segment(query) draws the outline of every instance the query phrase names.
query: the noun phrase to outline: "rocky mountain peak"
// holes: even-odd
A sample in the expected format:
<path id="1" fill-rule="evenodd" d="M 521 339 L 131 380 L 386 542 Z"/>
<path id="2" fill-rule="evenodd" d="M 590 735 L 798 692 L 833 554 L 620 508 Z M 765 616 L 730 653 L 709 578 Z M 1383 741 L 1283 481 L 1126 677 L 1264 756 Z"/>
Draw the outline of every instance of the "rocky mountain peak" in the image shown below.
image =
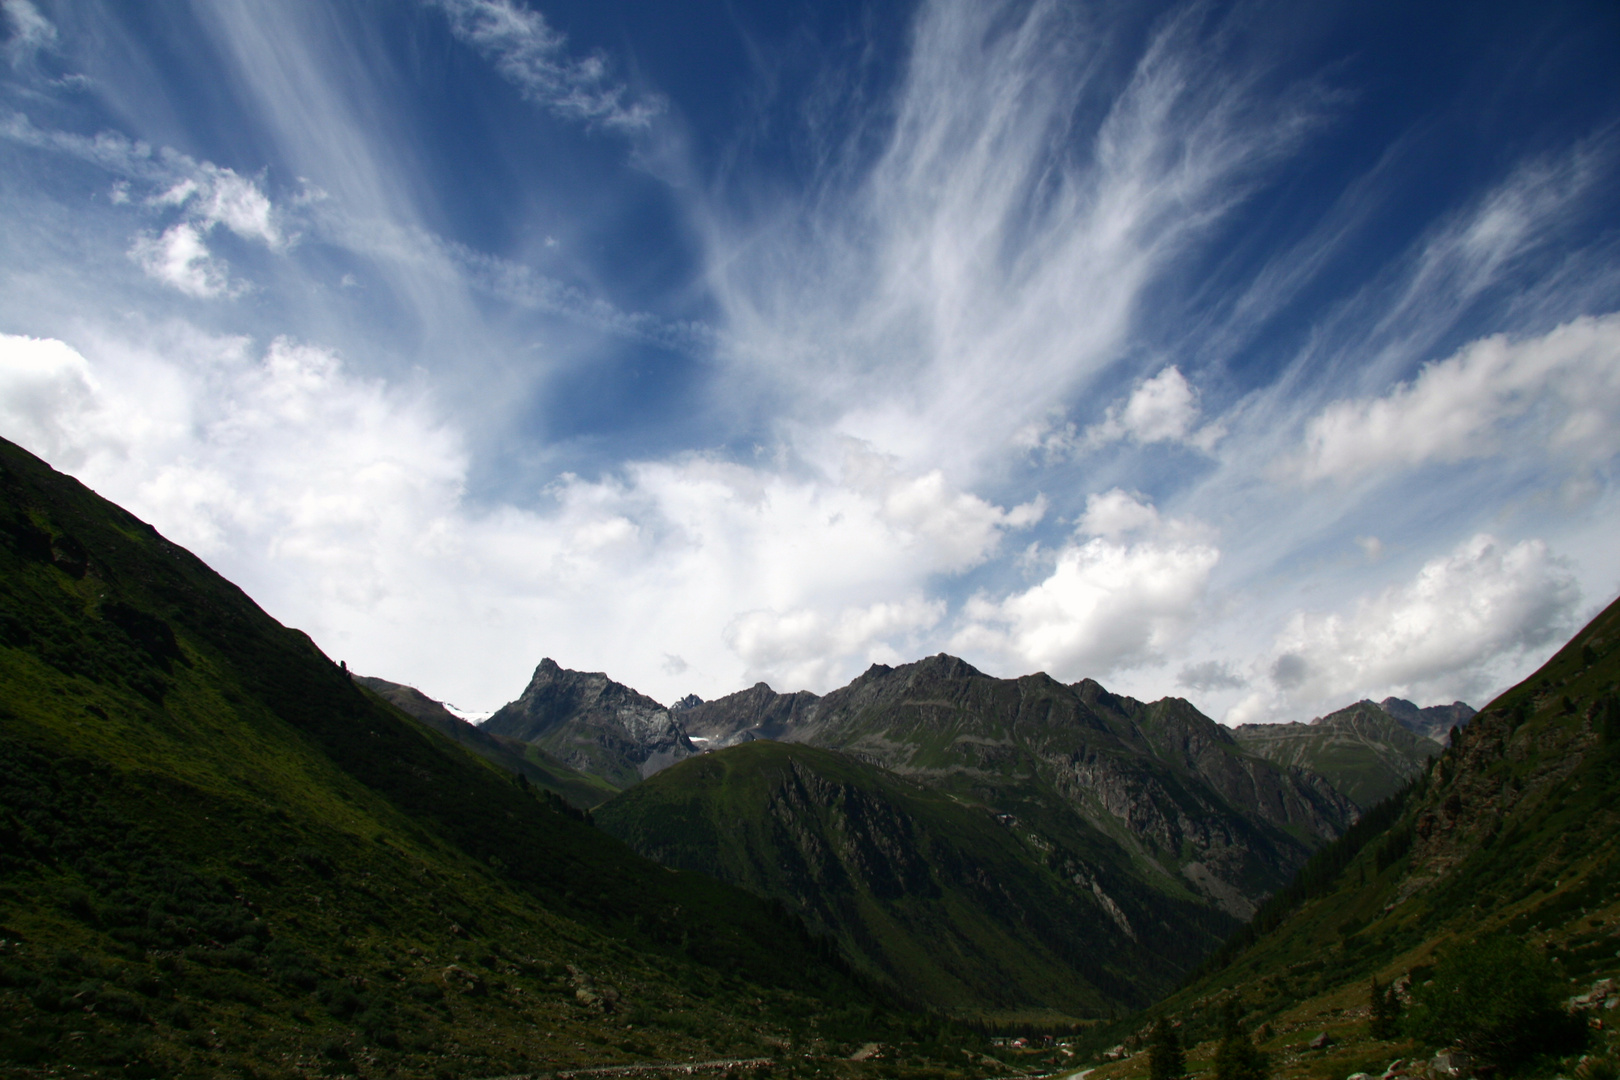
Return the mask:
<path id="1" fill-rule="evenodd" d="M 698 751 L 682 726 L 662 704 L 598 672 L 580 672 L 563 668 L 549 657 L 542 659 L 522 695 L 493 714 L 483 726 L 485 731 L 536 745 L 575 768 L 601 777 L 622 788 Z"/>

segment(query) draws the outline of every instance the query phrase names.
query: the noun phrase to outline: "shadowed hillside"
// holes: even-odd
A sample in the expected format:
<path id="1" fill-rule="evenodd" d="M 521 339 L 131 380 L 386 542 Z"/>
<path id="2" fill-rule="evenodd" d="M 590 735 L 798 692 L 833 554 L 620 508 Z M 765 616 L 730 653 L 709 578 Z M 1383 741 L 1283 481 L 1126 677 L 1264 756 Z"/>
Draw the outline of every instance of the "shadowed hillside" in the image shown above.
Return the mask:
<path id="1" fill-rule="evenodd" d="M 0 443 L 0 1010 L 0 1059 L 9 1070 L 44 1064 L 127 1076 L 306 1075 L 312 1072 L 463 1076 L 640 1060 L 758 1054 L 882 1038 L 894 1020 L 779 908 L 707 878 L 656 866 L 357 685 L 303 635 L 275 624 L 240 591 L 146 525 L 8 443 Z"/>

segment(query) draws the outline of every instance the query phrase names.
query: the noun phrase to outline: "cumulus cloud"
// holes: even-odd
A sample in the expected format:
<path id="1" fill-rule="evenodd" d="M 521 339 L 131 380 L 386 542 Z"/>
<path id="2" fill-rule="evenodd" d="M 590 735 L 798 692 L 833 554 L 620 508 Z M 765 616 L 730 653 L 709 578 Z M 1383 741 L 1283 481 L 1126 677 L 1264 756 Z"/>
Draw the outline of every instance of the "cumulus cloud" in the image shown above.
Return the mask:
<path id="1" fill-rule="evenodd" d="M 150 207 L 179 209 L 185 218 L 156 235 L 146 231 L 137 236 L 128 253 L 147 275 L 192 297 L 205 299 L 240 293 L 244 286 L 231 280 L 226 264 L 211 253 L 204 239 L 219 224 L 245 239 L 258 239 L 274 250 L 285 244 L 271 201 L 254 182 L 209 162 L 187 163 L 190 173 L 147 200 Z"/>
<path id="2" fill-rule="evenodd" d="M 833 676 L 845 673 L 853 656 L 869 662 L 899 663 L 912 657 L 921 632 L 934 628 L 945 615 L 945 602 L 915 596 L 896 602 L 885 601 L 832 613 L 803 608 L 787 612 L 759 611 L 743 613 L 725 629 L 725 642 L 748 665 L 743 682 L 774 679 L 787 686 L 826 686 L 834 684 Z"/>
<path id="3" fill-rule="evenodd" d="M 540 13 L 511 0 L 429 0 L 447 15 L 453 33 L 494 63 L 497 70 L 528 99 L 563 118 L 593 122 L 620 129 L 645 128 L 665 107 L 657 97 L 634 98 L 625 86 L 611 81 L 606 60 L 598 54 L 573 58 L 566 53 L 566 37 L 552 28 Z"/>
<path id="4" fill-rule="evenodd" d="M 1478 534 L 1448 553 L 1426 563 L 1412 580 L 1360 599 L 1348 611 L 1332 613 L 1295 612 L 1264 666 L 1274 692 L 1257 691 L 1228 716 L 1231 722 L 1260 719 L 1272 714 L 1336 708 L 1358 699 L 1393 695 L 1424 700 L 1464 700 L 1483 706 L 1483 695 L 1499 688 L 1529 658 L 1573 633 L 1580 591 L 1569 566 L 1538 539 L 1507 545 L 1486 534 Z"/>
<path id="5" fill-rule="evenodd" d="M 998 552 L 1003 535 L 1039 520 L 1039 501 L 1006 510 L 948 485 L 939 473 L 913 474 L 861 444 L 848 443 L 841 463 L 828 470 L 746 466 L 704 455 L 630 464 L 602 478 L 560 477 L 534 508 L 470 506 L 463 493 L 469 461 L 459 432 L 434 414 L 430 400 L 352 375 L 331 351 L 282 338 L 262 347 L 172 326 L 146 344 L 94 339 L 78 351 L 55 340 L 0 338 L 0 421 L 7 433 L 203 555 L 284 621 L 301 626 L 356 669 L 411 677 L 439 696 L 492 708 L 513 695 L 540 654 L 614 673 L 645 691 L 672 698 L 694 689 L 712 697 L 760 677 L 786 689 L 830 689 L 875 660 L 901 660 L 945 618 L 945 604 L 927 593 L 932 578 L 977 566 Z"/>
<path id="6" fill-rule="evenodd" d="M 127 254 L 150 277 L 186 295 L 204 299 L 240 294 L 247 286 L 231 279 L 227 264 L 210 250 L 207 237 L 220 225 L 242 239 L 261 243 L 271 250 L 284 250 L 290 242 L 281 213 L 257 181 L 208 161 L 200 161 L 166 147 L 155 150 L 148 144 L 108 131 L 92 137 L 37 128 L 25 115 L 14 113 L 0 122 L 0 137 L 75 158 L 118 175 L 109 200 L 116 205 L 131 205 L 130 183 L 139 183 L 151 192 L 140 204 L 148 212 L 170 220 L 162 229 L 143 229 L 134 236 Z"/>
<path id="7" fill-rule="evenodd" d="M 952 640 L 953 647 L 1024 669 L 1032 665 L 1064 680 L 1098 676 L 1160 660 L 1192 627 L 1220 552 L 1201 538 L 1197 526 L 1176 520 L 1160 521 L 1156 509 L 1118 490 L 1090 497 L 1077 537 L 1049 557 L 1050 572 L 1030 589 L 997 600 L 980 594 L 964 605 L 963 624 Z"/>
<path id="8" fill-rule="evenodd" d="M 1454 463 L 1542 447 L 1584 463 L 1602 462 L 1620 451 L 1620 314 L 1575 319 L 1542 336 L 1517 341 L 1500 334 L 1474 342 L 1447 359 L 1425 366 L 1416 378 L 1379 397 L 1343 400 L 1330 405 L 1307 423 L 1303 451 L 1289 463 L 1289 469 L 1305 481 L 1331 480 L 1348 481 L 1434 463 Z"/>
<path id="9" fill-rule="evenodd" d="M 1199 429 L 1197 425 L 1200 413 L 1197 392 L 1174 364 L 1153 377 L 1140 382 L 1123 405 L 1110 405 L 1102 422 L 1085 430 L 1083 443 L 1094 446 L 1125 440 L 1146 444 L 1160 442 L 1177 442 L 1208 450 L 1222 433 L 1218 426 L 1212 425 Z"/>

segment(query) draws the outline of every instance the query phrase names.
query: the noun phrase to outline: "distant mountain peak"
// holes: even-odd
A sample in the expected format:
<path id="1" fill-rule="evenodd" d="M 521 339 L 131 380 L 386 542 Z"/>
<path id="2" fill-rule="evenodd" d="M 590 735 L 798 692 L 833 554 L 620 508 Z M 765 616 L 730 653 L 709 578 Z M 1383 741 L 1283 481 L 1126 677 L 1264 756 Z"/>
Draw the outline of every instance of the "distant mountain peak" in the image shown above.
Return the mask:
<path id="1" fill-rule="evenodd" d="M 704 700 L 694 693 L 689 693 L 677 701 L 668 708 L 671 713 L 675 713 L 691 709 L 697 706 L 704 704 Z"/>
<path id="2" fill-rule="evenodd" d="M 574 768 L 601 777 L 620 789 L 698 751 L 679 721 L 663 705 L 602 673 L 567 670 L 547 656 L 538 665 L 522 696 L 498 710 L 482 727 L 493 735 L 510 737 L 538 746 Z"/>

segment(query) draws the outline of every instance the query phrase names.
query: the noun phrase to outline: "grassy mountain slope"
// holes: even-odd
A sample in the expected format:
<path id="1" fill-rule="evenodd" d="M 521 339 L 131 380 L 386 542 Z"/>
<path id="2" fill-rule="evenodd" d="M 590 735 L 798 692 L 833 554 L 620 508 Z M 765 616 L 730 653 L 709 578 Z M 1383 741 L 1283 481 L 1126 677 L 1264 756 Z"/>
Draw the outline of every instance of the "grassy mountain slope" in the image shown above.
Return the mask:
<path id="1" fill-rule="evenodd" d="M 617 790 L 596 776 L 574 770 L 536 746 L 513 739 L 493 735 L 453 714 L 442 704 L 414 688 L 375 677 L 355 676 L 356 683 L 374 692 L 408 715 L 510 773 L 521 774 L 532 784 L 556 794 L 574 806 L 589 809 L 610 798 Z"/>
<path id="2" fill-rule="evenodd" d="M 188 552 L 9 443 L 0 442 L 0 1014 L 0 1061 L 13 1072 L 44 1065 L 145 1076 L 368 1074 L 474 1076 L 575 1064 L 767 1051 L 790 1040 L 860 1038 L 886 1023 L 868 993 L 819 957 L 825 951 L 778 909 L 710 878 L 660 869 L 353 683 L 302 634 L 282 627 Z"/>
<path id="3" fill-rule="evenodd" d="M 1220 1001 L 1240 995 L 1251 1025 L 1268 1024 L 1263 1042 L 1283 1076 L 1340 1076 L 1433 1049 L 1406 1037 L 1374 1040 L 1368 1030 L 1369 979 L 1387 984 L 1409 977 L 1420 985 L 1459 943 L 1501 936 L 1523 941 L 1555 962 L 1572 996 L 1620 970 L 1620 608 L 1617 601 L 1530 678 L 1488 705 L 1402 798 L 1369 815 L 1368 826 L 1321 852 L 1298 880 L 1261 911 L 1254 924 L 1212 960 L 1208 972 L 1126 1027 L 1097 1037 L 1118 1037 L 1160 1014 L 1175 1018 L 1193 1041 L 1213 1038 Z M 1096 1080 L 1145 1075 L 1146 1055 L 1094 1073 Z M 1313 1051 L 1307 1044 L 1318 1033 L 1327 1032 L 1332 1044 Z M 1207 1042 L 1193 1055 L 1194 1068 L 1206 1060 L 1214 1044 Z"/>
<path id="4" fill-rule="evenodd" d="M 1428 759 L 1441 753 L 1442 744 L 1408 730 L 1381 707 L 1369 701 L 1362 701 L 1307 723 L 1241 725 L 1232 732 L 1245 750 L 1281 764 L 1307 768 L 1327 778 L 1335 787 L 1362 808 L 1367 809 L 1393 794 L 1425 768 Z"/>
<path id="5" fill-rule="evenodd" d="M 1212 938 L 1210 920 L 1192 902 L 1156 899 L 1136 880 L 1125 860 L 1095 837 L 1085 860 L 1065 855 L 1014 816 L 910 781 L 841 754 L 800 745 L 755 740 L 678 764 L 618 796 L 597 811 L 598 826 L 666 865 L 703 871 L 782 902 L 835 940 L 854 963 L 915 999 L 959 1013 L 1101 1015 L 1114 1006 L 1146 1001 L 1185 971 L 1185 958 L 1196 955 Z M 1136 912 L 1134 925 L 1123 913 L 1122 902 Z"/>

